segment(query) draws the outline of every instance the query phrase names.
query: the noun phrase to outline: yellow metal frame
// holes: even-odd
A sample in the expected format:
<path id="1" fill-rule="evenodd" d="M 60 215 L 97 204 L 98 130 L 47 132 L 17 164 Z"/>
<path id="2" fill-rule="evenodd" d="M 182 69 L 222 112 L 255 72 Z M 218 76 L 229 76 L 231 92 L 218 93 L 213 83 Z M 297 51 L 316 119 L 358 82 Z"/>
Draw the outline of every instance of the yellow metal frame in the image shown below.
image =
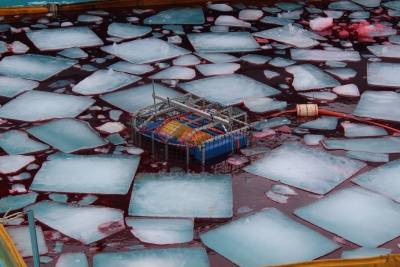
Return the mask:
<path id="1" fill-rule="evenodd" d="M 388 255 L 374 257 L 353 259 L 341 259 L 319 260 L 314 261 L 285 265 L 279 265 L 274 267 L 400 267 L 400 254 L 392 254 Z"/>
<path id="2" fill-rule="evenodd" d="M 12 267 L 27 267 L 27 266 L 22 257 L 18 251 L 11 238 L 2 224 L 0 224 L 0 239 L 5 246 L 8 253 L 12 258 L 14 265 L 16 265 Z"/>

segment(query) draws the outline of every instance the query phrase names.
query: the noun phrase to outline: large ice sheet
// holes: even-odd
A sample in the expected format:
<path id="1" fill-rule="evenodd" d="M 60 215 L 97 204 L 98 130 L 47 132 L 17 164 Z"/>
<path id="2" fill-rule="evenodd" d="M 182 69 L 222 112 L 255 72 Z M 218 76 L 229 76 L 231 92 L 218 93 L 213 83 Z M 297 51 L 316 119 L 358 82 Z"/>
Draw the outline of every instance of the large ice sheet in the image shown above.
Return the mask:
<path id="1" fill-rule="evenodd" d="M 161 245 L 181 243 L 189 242 L 193 240 L 193 230 L 194 224 L 193 219 L 178 219 L 156 218 L 157 219 L 149 218 L 136 218 L 128 217 L 126 219 L 126 223 L 131 229 L 132 234 L 137 238 L 143 242 Z"/>
<path id="2" fill-rule="evenodd" d="M 190 51 L 156 38 L 148 38 L 144 39 L 136 40 L 119 44 L 115 44 L 107 46 L 102 47 L 101 49 L 106 52 L 114 55 L 132 63 L 137 64 L 149 63 L 173 58 L 190 53 Z"/>
<path id="3" fill-rule="evenodd" d="M 371 118 L 380 119 L 400 122 L 400 109 L 398 108 L 400 105 L 400 94 L 395 92 L 387 91 L 365 91 L 361 96 L 360 100 L 354 111 L 354 115 L 362 117 L 367 117 Z M 399 76 L 398 74 L 395 75 Z"/>
<path id="4" fill-rule="evenodd" d="M 400 75 L 397 74 L 400 73 L 400 63 L 391 63 L 371 62 L 373 63 L 368 63 L 367 68 L 367 80 L 369 85 L 388 87 L 400 87 Z"/>
<path id="5" fill-rule="evenodd" d="M 139 267 L 210 267 L 207 254 L 204 248 L 200 247 L 189 247 L 187 248 L 183 247 L 180 248 L 145 249 L 135 250 L 125 252 L 103 253 L 96 254 L 93 258 L 93 267 L 104 267 L 115 266 L 124 267 L 132 266 Z"/>
<path id="6" fill-rule="evenodd" d="M 361 186 L 372 191 L 374 191 L 389 197 L 398 202 L 400 202 L 400 160 L 396 160 L 391 162 L 390 162 L 355 177 L 352 181 Z"/>
<path id="7" fill-rule="evenodd" d="M 374 46 L 369 46 L 367 47 L 369 51 L 370 51 L 374 54 L 379 57 L 399 58 L 400 58 L 400 45 L 372 45 Z"/>
<path id="8" fill-rule="evenodd" d="M 24 211 L 33 210 L 35 215 L 35 219 L 67 236 L 86 244 L 98 241 L 122 230 L 125 228 L 124 221 L 123 211 L 117 209 L 99 206 L 77 206 L 75 205 L 49 201 L 42 201 L 25 208 Z"/>
<path id="9" fill-rule="evenodd" d="M 277 265 L 311 260 L 322 256 L 338 248 L 337 244 L 313 230 L 293 220 L 275 208 L 271 208 L 263 210 L 251 215 L 242 217 L 234 221 L 211 230 L 200 235 L 202 241 L 209 247 L 230 260 L 240 266 L 253 267 Z"/>
<path id="10" fill-rule="evenodd" d="M 232 74 L 230 75 L 224 75 L 201 79 L 181 84 L 179 86 L 186 91 L 198 96 L 203 97 L 211 101 L 217 102 L 223 105 L 232 105 L 240 103 L 246 98 L 253 97 L 261 97 L 277 95 L 280 91 L 266 84 L 262 83 L 240 74 Z"/>
<path id="11" fill-rule="evenodd" d="M 85 253 L 81 252 L 77 252 L 73 253 L 69 252 L 71 253 L 65 253 L 61 254 L 56 263 L 55 267 L 89 267 L 88 261 L 86 256 Z"/>
<path id="12" fill-rule="evenodd" d="M 322 142 L 325 148 L 331 150 L 342 150 L 357 151 L 377 153 L 400 153 L 400 138 L 396 137 L 388 136 L 390 137 L 366 138 L 342 139 L 327 139 Z"/>
<path id="13" fill-rule="evenodd" d="M 312 61 L 343 61 L 356 62 L 361 60 L 359 52 L 355 51 L 337 50 L 333 50 L 311 49 L 291 49 L 290 52 L 293 60 Z"/>
<path id="14" fill-rule="evenodd" d="M 250 33 L 246 32 L 235 32 L 219 33 L 208 32 L 204 33 L 192 33 L 187 35 L 190 42 L 196 51 L 200 53 L 221 52 L 245 52 L 256 51 L 260 49 L 259 44 L 255 40 Z"/>
<path id="15" fill-rule="evenodd" d="M 195 25 L 199 25 L 205 22 L 204 16 L 202 8 L 198 7 L 182 7 L 178 8 L 174 8 L 162 11 L 157 14 L 150 17 L 144 19 L 144 24 L 178 24 Z"/>
<path id="16" fill-rule="evenodd" d="M 361 247 L 361 248 L 350 250 L 346 250 L 342 252 L 341 257 L 343 259 L 366 258 L 369 257 L 380 256 L 390 254 L 392 250 L 391 249 L 381 248 L 375 248 Z"/>
<path id="17" fill-rule="evenodd" d="M 104 194 L 114 194 L 123 195 L 128 193 L 130 187 L 138 166 L 140 158 L 136 156 L 110 155 L 89 155 L 85 156 L 76 156 L 52 159 L 44 163 L 41 168 L 35 176 L 30 188 L 31 190 L 40 191 L 63 192 L 83 193 Z"/>
<path id="18" fill-rule="evenodd" d="M 259 32 L 254 33 L 255 36 L 263 38 L 270 39 L 280 42 L 292 45 L 296 47 L 302 48 L 306 48 L 313 47 L 319 44 L 319 42 L 315 40 L 314 36 L 308 31 L 289 24 L 285 26 L 266 30 Z"/>
<path id="19" fill-rule="evenodd" d="M 153 92 L 153 85 L 151 84 L 144 85 L 112 93 L 107 94 L 100 96 L 101 99 L 123 110 L 131 113 L 135 113 L 141 109 L 155 103 L 152 96 Z M 163 85 L 155 83 L 154 88 L 155 93 L 162 96 L 172 98 L 177 97 L 182 95 L 181 93 Z"/>
<path id="20" fill-rule="evenodd" d="M 121 72 L 117 72 L 110 69 L 111 70 L 99 70 L 95 72 L 81 81 L 72 88 L 72 91 L 84 95 L 88 95 L 101 94 L 111 92 L 140 80 L 141 78 L 137 76 Z"/>
<path id="21" fill-rule="evenodd" d="M 29 54 L 25 54 L 23 55 L 16 55 L 10 56 L 3 58 L 0 62 L 0 74 L 11 77 L 31 79 L 32 80 L 43 81 L 69 68 L 78 62 L 74 60 L 69 59 L 47 56 L 43 55 Z"/>
<path id="22" fill-rule="evenodd" d="M 31 156 L 17 155 L 6 155 L 4 156 L 0 156 L 0 173 L 3 174 L 9 174 L 17 172 L 21 169 L 25 167 L 27 165 L 35 161 L 35 157 Z"/>
<path id="23" fill-rule="evenodd" d="M 106 144 L 107 142 L 96 132 L 90 127 L 89 123 L 74 119 L 57 119 L 44 124 L 32 127 L 27 130 L 30 134 L 42 141 L 65 153 L 72 153 L 84 149 L 92 149 Z"/>
<path id="24" fill-rule="evenodd" d="M 321 89 L 331 87 L 335 87 L 341 85 L 338 81 L 331 76 L 321 70 L 317 67 L 313 65 L 309 64 L 305 64 L 301 65 L 297 65 L 286 67 L 285 70 L 293 75 L 294 77 L 292 85 L 296 91 L 304 91 L 316 89 Z"/>
<path id="25" fill-rule="evenodd" d="M 31 192 L 26 194 L 16 195 L 15 196 L 11 195 L 6 197 L 0 198 L 0 214 L 16 210 L 23 208 L 28 205 L 32 204 L 36 201 L 38 194 L 34 192 Z"/>
<path id="26" fill-rule="evenodd" d="M 8 102 L 0 108 L 0 117 L 2 118 L 23 121 L 39 121 L 57 118 L 68 118 L 77 116 L 85 110 L 95 102 L 92 98 L 80 96 L 67 95 L 41 91 L 37 91 L 29 91 Z"/>
<path id="27" fill-rule="evenodd" d="M 295 210 L 296 215 L 328 231 L 338 235 L 348 240 L 361 246 L 372 247 L 378 246 L 400 235 L 400 205 L 385 197 L 358 187 L 352 187 L 342 190 L 302 208 Z"/>
<path id="28" fill-rule="evenodd" d="M 343 157 L 330 154 L 322 150 L 305 146 L 298 143 L 288 143 L 276 148 L 259 160 L 254 162 L 249 166 L 245 167 L 245 171 L 276 181 L 278 181 L 304 190 L 319 194 L 325 194 L 331 190 L 342 182 L 356 173 L 366 165 L 364 163 Z"/>
<path id="29" fill-rule="evenodd" d="M 14 78 L 10 77 L 0 76 L 0 96 L 11 98 L 19 94 L 33 89 L 39 86 L 39 83 L 35 81 L 27 80 L 20 78 Z"/>
<path id="30" fill-rule="evenodd" d="M 360 123 L 354 123 L 347 121 L 345 121 L 341 123 L 342 128 L 343 126 L 345 136 L 348 137 L 366 137 L 383 136 L 388 134 L 386 130 L 383 128 L 371 125 L 364 124 Z"/>
<path id="31" fill-rule="evenodd" d="M 65 28 L 46 29 L 35 31 L 31 31 L 26 33 L 28 37 L 37 48 L 42 51 L 59 50 L 76 47 L 87 47 L 98 46 L 103 45 L 103 41 L 88 27 L 63 27 Z"/>
<path id="32" fill-rule="evenodd" d="M 215 218 L 228 218 L 232 216 L 232 181 L 230 175 L 213 175 L 209 174 L 195 175 L 178 173 L 172 174 L 141 174 L 136 176 L 129 208 L 129 214 L 135 216 L 174 217 Z"/>
<path id="33" fill-rule="evenodd" d="M 145 35 L 152 31 L 152 28 L 147 26 L 135 25 L 128 23 L 120 23 L 114 22 L 109 25 L 107 33 L 112 36 L 113 36 L 124 39 L 130 39 L 140 37 Z"/>
<path id="34" fill-rule="evenodd" d="M 14 154 L 27 154 L 41 151 L 45 150 L 49 148 L 49 146 L 39 142 L 30 138 L 29 138 L 28 134 L 22 131 L 18 130 L 11 130 L 0 134 L 0 146 L 6 153 L 11 155 Z"/>
<path id="35" fill-rule="evenodd" d="M 22 257 L 29 257 L 33 256 L 29 228 L 28 226 L 10 226 L 5 229 L 12 239 L 13 242 L 17 248 Z M 38 245 L 39 254 L 42 255 L 47 253 L 48 249 L 45 241 L 44 234 L 40 226 L 36 226 L 37 241 Z"/>

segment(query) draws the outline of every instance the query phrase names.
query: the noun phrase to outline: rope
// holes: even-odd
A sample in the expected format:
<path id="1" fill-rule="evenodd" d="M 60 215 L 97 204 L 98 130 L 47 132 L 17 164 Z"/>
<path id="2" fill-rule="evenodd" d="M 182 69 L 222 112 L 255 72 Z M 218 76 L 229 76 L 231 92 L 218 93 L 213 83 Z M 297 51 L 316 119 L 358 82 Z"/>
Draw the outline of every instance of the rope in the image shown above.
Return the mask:
<path id="1" fill-rule="evenodd" d="M 0 224 L 5 224 L 10 220 L 18 218 L 22 218 L 24 215 L 24 213 L 23 212 L 19 212 L 11 214 L 9 214 L 9 210 L 10 211 L 9 209 L 3 216 L 4 217 L 0 218 Z"/>

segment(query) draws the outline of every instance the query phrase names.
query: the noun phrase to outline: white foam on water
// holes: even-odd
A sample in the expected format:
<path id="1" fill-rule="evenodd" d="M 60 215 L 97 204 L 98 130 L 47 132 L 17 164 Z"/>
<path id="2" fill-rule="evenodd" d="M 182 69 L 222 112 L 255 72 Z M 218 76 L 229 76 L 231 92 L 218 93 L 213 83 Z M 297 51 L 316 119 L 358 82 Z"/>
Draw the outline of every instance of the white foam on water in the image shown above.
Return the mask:
<path id="1" fill-rule="evenodd" d="M 271 96 L 281 93 L 278 90 L 266 84 L 262 83 L 240 74 L 233 74 L 229 75 L 223 75 L 207 78 L 197 80 L 181 84 L 179 86 L 186 91 L 198 96 L 203 97 L 211 101 L 226 105 L 231 105 L 240 103 L 245 99 L 249 97 L 260 97 Z"/>
<path id="2" fill-rule="evenodd" d="M 73 193 L 112 194 L 123 195 L 128 193 L 130 187 L 140 161 L 140 157 L 136 156 L 110 155 L 104 155 L 70 156 L 66 155 L 66 157 L 53 159 L 45 162 L 35 176 L 30 189 L 36 191 L 42 191 Z"/>
<path id="3" fill-rule="evenodd" d="M 194 49 L 199 53 L 222 52 L 222 53 L 235 52 L 247 52 L 256 51 L 260 49 L 259 45 L 252 36 L 249 32 L 233 32 L 219 33 L 207 32 L 205 33 L 192 33 L 187 35 L 188 38 Z"/>
<path id="4" fill-rule="evenodd" d="M 33 210 L 35 215 L 35 219 L 67 236 L 79 241 L 85 244 L 89 244 L 105 238 L 125 229 L 123 211 L 117 209 L 99 206 L 81 206 L 49 201 L 42 201 L 25 208 L 25 210 Z"/>
<path id="5" fill-rule="evenodd" d="M 129 215 L 138 216 L 169 217 L 210 218 L 228 218 L 232 216 L 232 181 L 230 176 L 226 175 L 212 175 L 208 174 L 194 175 L 179 173 L 174 174 L 141 174 L 136 176 L 129 208 Z"/>
<path id="6" fill-rule="evenodd" d="M 28 134 L 22 131 L 18 130 L 10 130 L 0 134 L 0 146 L 6 153 L 10 155 L 21 154 L 28 154 L 37 152 L 45 150 L 50 147 L 46 145 L 30 138 L 29 138 Z"/>
<path id="7" fill-rule="evenodd" d="M 64 28 L 46 29 L 35 31 L 31 31 L 26 33 L 27 36 L 38 49 L 42 51 L 62 50 L 63 49 L 77 47 L 88 47 L 99 46 L 103 45 L 103 41 L 88 27 L 66 27 Z"/>
<path id="8" fill-rule="evenodd" d="M 91 128 L 89 123 L 74 119 L 57 119 L 59 120 L 54 120 L 41 125 L 35 126 L 28 129 L 28 133 L 40 140 L 65 153 L 71 153 L 85 149 L 90 149 L 105 145 L 107 142 L 96 132 Z"/>
<path id="9" fill-rule="evenodd" d="M 92 98 L 81 96 L 68 95 L 32 90 L 34 91 L 29 91 L 8 102 L 0 108 L 0 117 L 2 118 L 23 121 L 39 121 L 57 118 L 69 118 L 77 116 L 84 111 L 95 102 Z"/>
<path id="10" fill-rule="evenodd" d="M 119 44 L 115 44 L 107 46 L 101 48 L 103 51 L 135 64 L 139 64 L 150 63 L 173 58 L 186 54 L 190 54 L 190 51 L 159 39 L 155 38 L 146 38 L 144 39 L 136 40 Z"/>
<path id="11" fill-rule="evenodd" d="M 0 74 L 5 76 L 18 78 L 22 78 L 40 81 L 43 81 L 69 68 L 78 62 L 74 60 L 61 58 L 42 55 L 32 54 L 27 54 L 23 55 L 16 55 L 5 57 L 0 61 Z"/>
<path id="12" fill-rule="evenodd" d="M 258 212 L 254 214 L 242 217 L 237 220 L 233 221 L 201 234 L 200 237 L 204 244 L 239 266 L 244 266 L 253 267 L 285 264 L 304 261 L 308 261 L 324 255 L 338 248 L 337 244 L 313 230 L 289 218 L 285 214 L 274 208 L 270 208 Z"/>
<path id="13" fill-rule="evenodd" d="M 17 248 L 22 257 L 33 257 L 29 227 L 27 226 L 10 226 L 5 229 L 12 239 L 13 242 Z M 48 247 L 47 247 L 42 228 L 40 226 L 36 226 L 37 241 L 38 245 L 39 254 L 42 255 L 48 253 Z"/>
<path id="14" fill-rule="evenodd" d="M 193 219 L 186 219 L 148 218 L 136 218 L 128 217 L 126 219 L 126 223 L 131 229 L 132 234 L 142 242 L 161 245 L 183 243 L 189 242 L 193 240 L 193 230 L 194 224 Z"/>
<path id="15" fill-rule="evenodd" d="M 400 235 L 400 205 L 381 195 L 366 190 L 359 187 L 350 187 L 330 195 L 309 205 L 295 210 L 294 214 L 311 223 L 361 246 L 372 247 L 376 247 Z"/>
<path id="16" fill-rule="evenodd" d="M 75 93 L 84 95 L 88 95 L 101 94 L 111 92 L 140 80 L 141 77 L 121 72 L 116 72 L 112 70 L 98 70 L 75 85 L 72 89 Z"/>
<path id="17" fill-rule="evenodd" d="M 35 161 L 35 157 L 34 156 L 14 155 L 7 155 L 3 156 L 0 156 L 0 173 L 5 174 L 9 174 L 14 173 L 20 170 L 31 163 Z"/>
<path id="18" fill-rule="evenodd" d="M 301 65 L 297 65 L 286 67 L 285 70 L 293 75 L 294 77 L 292 85 L 296 91 L 304 91 L 316 89 L 320 89 L 338 86 L 342 84 L 335 79 L 315 66 L 310 64 L 305 64 Z"/>
<path id="19" fill-rule="evenodd" d="M 366 165 L 364 163 L 339 156 L 332 155 L 320 149 L 307 147 L 298 143 L 287 143 L 273 150 L 262 158 L 254 162 L 250 165 L 244 168 L 245 171 L 272 180 L 277 181 L 308 191 L 319 194 L 325 194 L 331 190 L 342 182 L 356 173 Z"/>
<path id="20" fill-rule="evenodd" d="M 128 23 L 121 23 L 113 22 L 108 26 L 108 30 L 107 33 L 111 36 L 117 37 L 123 39 L 131 39 L 141 37 L 151 32 L 152 28 L 147 26 L 135 25 Z"/>

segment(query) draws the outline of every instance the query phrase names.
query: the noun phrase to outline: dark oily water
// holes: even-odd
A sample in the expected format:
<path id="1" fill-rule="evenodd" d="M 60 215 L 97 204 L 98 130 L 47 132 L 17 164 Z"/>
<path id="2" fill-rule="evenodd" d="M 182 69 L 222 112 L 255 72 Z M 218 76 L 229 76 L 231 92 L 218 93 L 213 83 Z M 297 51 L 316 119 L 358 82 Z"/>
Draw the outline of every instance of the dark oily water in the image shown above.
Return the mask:
<path id="1" fill-rule="evenodd" d="M 316 103 L 324 109 L 383 120 L 384 125 L 399 127 L 398 101 L 400 44 L 398 19 L 400 6 L 379 1 L 327 2 L 305 4 L 290 2 L 239 4 L 214 4 L 170 10 L 169 6 L 154 10 L 119 9 L 8 18 L 0 24 L 0 106 L 0 212 L 10 209 L 18 212 L 29 204 L 37 212 L 38 224 L 43 230 L 48 252 L 42 255 L 43 266 L 54 266 L 63 252 L 84 252 L 90 264 L 119 264 L 110 257 L 103 262 L 92 257 L 103 252 L 138 251 L 150 259 L 164 253 L 147 249 L 167 249 L 166 255 L 174 256 L 169 248 L 204 247 L 211 266 L 225 267 L 241 265 L 252 266 L 278 264 L 304 260 L 340 258 L 343 252 L 365 246 L 378 246 L 399 254 L 400 233 L 383 225 L 396 217 L 379 222 L 380 210 L 394 209 L 397 217 L 396 183 L 388 173 L 396 174 L 399 141 L 390 131 L 341 118 L 301 118 L 289 114 L 284 118 L 269 119 L 269 115 L 280 110 L 295 108 L 295 104 Z M 160 92 L 173 96 L 185 93 L 183 89 L 223 104 L 234 103 L 248 113 L 254 129 L 249 147 L 205 164 L 208 175 L 200 174 L 203 166 L 193 159 L 190 165 L 192 176 L 183 174 L 186 168 L 185 153 L 170 146 L 167 159 L 164 145 L 155 145 L 155 155 L 151 155 L 151 143 L 143 138 L 142 150 L 132 141 L 130 125 L 132 113 L 152 103 L 150 87 L 138 87 L 150 84 L 154 79 Z M 316 220 L 323 213 L 317 204 L 327 205 L 337 217 L 353 216 L 351 208 L 340 210 L 336 194 L 354 188 L 341 194 L 355 197 L 346 201 L 362 205 L 358 219 L 373 218 L 364 225 L 350 224 L 350 236 L 336 220 Z M 372 236 L 380 244 L 372 244 L 356 237 L 359 229 L 381 232 L 383 236 Z M 47 220 L 45 212 L 61 212 L 80 228 L 72 229 L 61 220 Z M 318 248 L 313 250 L 283 229 L 270 226 L 285 224 Z M 195 250 L 177 250 L 185 257 L 192 257 L 199 267 L 207 257 Z M 150 231 L 161 227 L 179 229 L 172 241 Z M 176 217 L 195 217 L 193 227 L 191 219 L 156 220 L 153 216 Z M 133 216 L 145 216 L 139 219 L 130 219 L 125 223 L 135 229 L 133 235 L 122 219 Z M 353 253 L 362 256 L 381 254 L 386 250 Z M 170 209 L 157 216 L 164 204 Z M 373 200 L 377 206 L 375 210 L 366 204 Z M 24 196 L 31 186 L 35 193 Z M 215 214 L 203 208 L 213 206 Z M 387 162 L 391 165 L 372 171 Z M 25 259 L 32 266 L 32 258 L 28 255 Z M 196 197 L 198 206 L 190 206 Z M 297 255 L 289 258 L 274 255 Z M 233 205 L 233 216 L 227 212 Z M 367 173 L 353 181 L 360 173 Z M 160 173 L 154 176 L 142 173 Z M 93 204 L 88 210 L 84 204 Z M 252 228 L 246 227 L 246 219 Z"/>

